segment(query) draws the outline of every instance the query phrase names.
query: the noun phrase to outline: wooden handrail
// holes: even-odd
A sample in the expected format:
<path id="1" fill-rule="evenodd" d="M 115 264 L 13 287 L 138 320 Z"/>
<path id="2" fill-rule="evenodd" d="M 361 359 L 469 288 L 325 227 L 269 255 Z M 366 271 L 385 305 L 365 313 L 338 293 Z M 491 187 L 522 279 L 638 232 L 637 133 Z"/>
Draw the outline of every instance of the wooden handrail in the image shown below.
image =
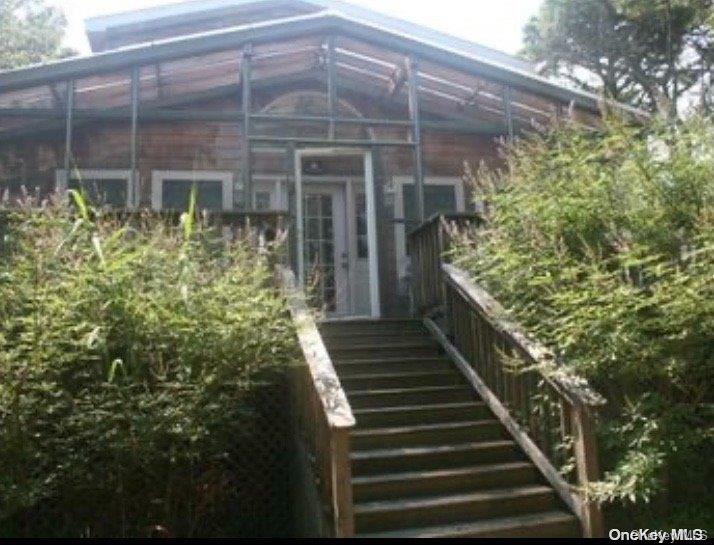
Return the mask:
<path id="1" fill-rule="evenodd" d="M 435 214 L 418 227 L 410 232 L 408 237 L 410 253 L 412 262 L 412 294 L 414 305 L 420 314 L 430 314 L 443 308 L 444 300 L 440 266 L 450 245 L 450 231 L 454 228 L 461 228 L 481 225 L 483 220 L 477 213 L 450 213 L 448 214 Z"/>
<path id="2" fill-rule="evenodd" d="M 473 222 L 461 218 L 450 222 L 447 217 L 431 218 L 421 229 L 413 231 L 410 239 L 415 282 L 414 291 L 418 309 L 426 324 L 480 396 L 564 501 L 580 518 L 584 536 L 601 536 L 603 531 L 602 515 L 598 504 L 589 500 L 587 492 L 590 483 L 599 479 L 596 438 L 593 429 L 594 411 L 605 403 L 605 399 L 589 387 L 586 381 L 567 373 L 557 365 L 551 351 L 525 334 L 519 326 L 507 318 L 501 305 L 489 294 L 470 279 L 468 273 L 446 262 L 443 255 L 449 247 L 454 230 L 465 223 L 470 226 Z"/>
<path id="3" fill-rule="evenodd" d="M 588 407 L 598 407 L 606 404 L 605 398 L 591 388 L 584 379 L 563 373 L 559 373 L 554 369 L 555 361 L 553 352 L 540 343 L 528 337 L 516 323 L 507 319 L 505 311 L 500 303 L 481 287 L 471 281 L 466 271 L 449 264 L 443 263 L 442 268 L 445 281 L 457 289 L 468 302 L 472 308 L 481 314 L 493 327 L 498 332 L 506 336 L 517 349 L 521 352 L 521 356 L 527 359 L 532 363 L 538 365 L 539 369 L 553 369 L 553 374 L 541 372 L 543 379 L 550 383 L 554 388 L 572 404 Z"/>
<path id="4" fill-rule="evenodd" d="M 436 224 L 453 221 L 458 222 L 462 221 L 471 222 L 475 221 L 480 223 L 482 219 L 480 215 L 472 212 L 464 212 L 460 213 L 436 213 L 432 215 L 419 225 L 407 233 L 407 237 L 411 237 L 417 235 L 422 231 Z"/>
<path id="5" fill-rule="evenodd" d="M 351 428 L 357 423 L 355 419 L 345 393 L 340 384 L 339 379 L 310 310 L 303 292 L 297 288 L 294 273 L 283 265 L 278 268 L 283 289 L 303 353 L 306 358 L 307 365 L 320 397 L 320 401 L 330 427 L 334 429 Z"/>
<path id="6" fill-rule="evenodd" d="M 292 384 L 293 408 L 301 444 L 310 463 L 311 479 L 303 479 L 306 483 L 311 480 L 317 485 L 317 496 L 321 504 L 316 517 L 326 515 L 327 521 L 319 525 L 318 534 L 324 537 L 351 537 L 354 533 L 354 521 L 350 457 L 350 434 L 356 423 L 351 408 L 303 293 L 297 286 L 293 272 L 284 266 L 278 266 L 277 273 L 297 334 L 305 361 L 294 369 Z"/>

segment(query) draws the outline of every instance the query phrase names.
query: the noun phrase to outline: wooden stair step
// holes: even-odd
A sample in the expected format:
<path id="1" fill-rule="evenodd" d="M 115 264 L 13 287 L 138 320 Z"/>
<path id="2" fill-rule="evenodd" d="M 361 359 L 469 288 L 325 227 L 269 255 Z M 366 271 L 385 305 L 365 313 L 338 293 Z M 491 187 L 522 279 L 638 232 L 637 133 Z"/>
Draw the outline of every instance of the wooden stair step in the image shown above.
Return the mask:
<path id="1" fill-rule="evenodd" d="M 429 333 L 423 325 L 419 324 L 418 326 L 398 326 L 398 327 L 387 325 L 383 326 L 365 327 L 320 327 L 320 333 L 324 340 L 328 340 L 337 339 L 349 336 L 358 337 L 364 337 L 387 338 L 398 336 L 419 336 L 430 337 Z"/>
<path id="2" fill-rule="evenodd" d="M 320 322 L 320 326 L 351 326 L 363 324 L 373 325 L 396 324 L 417 324 L 422 325 L 422 320 L 417 318 L 405 317 L 390 317 L 382 318 L 360 317 L 361 318 L 343 319 L 326 319 Z"/>
<path id="3" fill-rule="evenodd" d="M 376 531 L 460 522 L 537 512 L 555 508 L 558 504 L 555 493 L 552 488 L 540 485 L 533 485 L 511 488 L 503 488 L 458 494 L 357 503 L 354 508 L 356 532 Z"/>
<path id="4" fill-rule="evenodd" d="M 489 488 L 518 486 L 530 484 L 537 484 L 540 480 L 540 475 L 532 463 L 524 461 L 511 462 L 409 472 L 400 472 L 354 477 L 352 481 L 355 501 L 361 501 L 465 492 Z"/>
<path id="5" fill-rule="evenodd" d="M 351 483 L 354 501 L 355 527 L 358 537 L 575 537 L 580 535 L 579 519 L 567 510 L 554 490 L 486 406 L 423 324 L 417 320 L 361 320 L 324 322 L 319 329 L 358 423 L 350 436 Z"/>
<path id="6" fill-rule="evenodd" d="M 523 455 L 513 440 L 496 440 L 492 441 L 471 442 L 448 445 L 362 450 L 353 450 L 350 454 L 352 472 L 355 477 L 399 471 L 412 471 L 449 468 L 481 463 L 523 460 Z"/>
<path id="7" fill-rule="evenodd" d="M 354 448 L 359 449 L 396 447 L 440 444 L 472 440 L 484 440 L 495 439 L 504 437 L 504 430 L 496 418 L 470 421 L 415 425 L 380 428 L 372 428 L 364 430 L 354 430 L 351 435 Z"/>
<path id="8" fill-rule="evenodd" d="M 413 341 L 406 340 L 403 342 L 360 344 L 354 343 L 337 346 L 331 346 L 329 350 L 330 355 L 333 361 L 361 359 L 378 359 L 384 357 L 399 357 L 438 356 L 441 352 L 440 346 L 433 339 L 421 339 Z"/>
<path id="9" fill-rule="evenodd" d="M 357 339 L 361 342 L 368 340 L 375 342 L 389 342 L 390 340 L 431 338 L 429 332 L 423 328 L 419 329 L 391 330 L 390 329 L 382 330 L 377 329 L 371 330 L 342 330 L 321 332 L 321 335 L 326 343 L 337 343 Z"/>
<path id="10" fill-rule="evenodd" d="M 439 526 L 422 527 L 412 528 L 369 534 L 361 534 L 356 537 L 375 538 L 501 538 L 505 537 L 518 538 L 545 537 L 549 538 L 566 537 L 581 537 L 579 522 L 576 516 L 563 510 L 552 510 L 530 514 L 523 514 L 510 517 L 504 517 Z"/>
<path id="11" fill-rule="evenodd" d="M 365 339 L 352 337 L 345 340 L 344 344 L 333 343 L 332 350 L 370 349 L 379 350 L 387 348 L 401 348 L 407 350 L 413 348 L 420 348 L 425 346 L 432 347 L 439 347 L 439 345 L 433 338 L 426 336 L 424 337 L 416 336 L 412 338 L 408 337 L 391 337 L 387 340 L 370 341 L 369 337 Z"/>
<path id="12" fill-rule="evenodd" d="M 361 346 L 394 345 L 401 345 L 406 343 L 419 344 L 431 344 L 431 339 L 426 333 L 395 333 L 387 335 L 362 334 L 360 335 L 349 334 L 323 337 L 323 341 L 328 349 L 344 347 L 345 346 L 349 347 L 353 345 Z"/>
<path id="13" fill-rule="evenodd" d="M 353 411 L 357 421 L 358 429 L 392 425 L 405 425 L 419 423 L 425 424 L 483 418 L 491 414 L 486 405 L 480 401 L 466 401 L 468 402 L 443 403 L 424 405 L 412 405 L 358 409 Z"/>
<path id="14" fill-rule="evenodd" d="M 447 371 L 452 371 L 455 369 L 453 363 L 448 359 L 442 356 L 422 356 L 418 357 L 367 358 L 359 359 L 347 359 L 333 360 L 340 377 L 346 377 L 356 374 L 392 374 L 398 372 Z"/>
<path id="15" fill-rule="evenodd" d="M 384 318 L 380 319 L 362 319 L 340 320 L 324 320 L 319 323 L 319 327 L 320 331 L 326 331 L 330 332 L 334 331 L 345 330 L 349 331 L 367 329 L 373 329 L 382 330 L 389 329 L 414 328 L 425 329 L 423 322 L 417 319 Z"/>
<path id="16" fill-rule="evenodd" d="M 392 388 L 422 386 L 437 386 L 463 384 L 464 382 L 463 378 L 454 370 L 434 370 L 434 371 L 383 373 L 372 374 L 372 373 L 357 374 L 341 378 L 341 385 L 347 390 L 360 390 L 380 388 Z"/>
<path id="17" fill-rule="evenodd" d="M 402 388 L 356 390 L 348 392 L 348 401 L 353 408 L 382 407 L 405 405 L 416 403 L 424 404 L 429 403 L 458 402 L 471 401 L 475 400 L 475 394 L 470 388 L 460 385 L 449 385 L 445 386 L 437 386 Z"/>

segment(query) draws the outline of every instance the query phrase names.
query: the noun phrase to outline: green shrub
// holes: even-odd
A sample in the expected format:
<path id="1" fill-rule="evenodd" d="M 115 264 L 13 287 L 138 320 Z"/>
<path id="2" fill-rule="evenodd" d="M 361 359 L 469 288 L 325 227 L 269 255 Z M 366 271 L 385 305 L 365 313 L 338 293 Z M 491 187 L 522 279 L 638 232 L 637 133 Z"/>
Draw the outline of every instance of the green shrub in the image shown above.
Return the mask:
<path id="1" fill-rule="evenodd" d="M 225 245 L 213 231 L 187 220 L 180 229 L 146 215 L 126 224 L 101 216 L 93 221 L 80 199 L 76 220 L 65 207 L 56 205 L 11 215 L 5 238 L 5 254 L 0 269 L 0 533 L 12 535 L 100 536 L 147 535 L 154 529 L 174 535 L 222 535 L 239 516 L 230 502 L 245 460 L 236 457 L 237 442 L 251 421 L 254 393 L 261 384 L 272 381 L 295 355 L 294 336 L 281 299 L 268 284 L 271 272 L 267 262 L 242 241 Z"/>
<path id="2" fill-rule="evenodd" d="M 591 491 L 600 501 L 637 505 L 644 518 L 627 519 L 628 524 L 650 524 L 667 528 L 670 521 L 682 520 L 681 512 L 697 513 L 697 520 L 689 520 L 691 527 L 714 526 L 710 488 L 713 476 L 712 380 L 714 376 L 714 127 L 711 122 L 695 119 L 673 129 L 659 125 L 634 129 L 611 119 L 601 134 L 592 134 L 568 123 L 522 140 L 505 149 L 506 167 L 499 171 L 483 169 L 473 178 L 479 198 L 485 202 L 487 227 L 471 235 L 457 250 L 456 261 L 502 301 L 512 316 L 535 336 L 550 346 L 565 364 L 587 379 L 610 400 L 599 425 L 602 464 L 606 475 Z"/>

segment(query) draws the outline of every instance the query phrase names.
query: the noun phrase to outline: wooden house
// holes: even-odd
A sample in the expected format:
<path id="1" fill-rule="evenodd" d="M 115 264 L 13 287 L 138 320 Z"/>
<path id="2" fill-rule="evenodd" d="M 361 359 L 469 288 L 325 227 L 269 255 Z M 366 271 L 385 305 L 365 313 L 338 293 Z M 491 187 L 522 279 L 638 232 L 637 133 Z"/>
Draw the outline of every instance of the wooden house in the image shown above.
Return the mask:
<path id="1" fill-rule="evenodd" d="M 304 279 L 319 269 L 319 291 L 328 311 L 335 316 L 392 316 L 406 309 L 408 265 L 405 233 L 436 211 L 466 211 L 473 205 L 462 180 L 464 163 L 497 162 L 497 141 L 566 114 L 586 124 L 597 124 L 597 97 L 566 89 L 537 76 L 528 63 L 491 49 L 340 2 L 328 0 L 209 0 L 184 3 L 88 20 L 87 31 L 93 54 L 0 73 L 0 188 L 15 197 L 23 187 L 44 193 L 82 184 L 115 207 L 184 208 L 190 185 L 197 183 L 199 206 L 224 210 L 285 210 L 296 219 L 297 268 Z"/>
<path id="2" fill-rule="evenodd" d="M 361 322 L 355 318 L 388 319 L 411 314 L 410 275 L 420 274 L 421 294 L 473 294 L 474 290 L 438 287 L 439 269 L 430 277 L 423 250 L 416 263 L 409 263 L 407 234 L 434 214 L 473 212 L 473 200 L 463 180 L 464 163 L 499 163 L 498 143 L 564 116 L 588 127 L 598 127 L 599 97 L 564 87 L 537 75 L 527 62 L 477 44 L 335 0 L 195 0 L 189 2 L 95 18 L 86 23 L 92 54 L 0 73 L 0 192 L 12 203 L 24 187 L 41 195 L 78 186 L 103 205 L 124 209 L 184 210 L 193 186 L 199 208 L 254 215 L 281 212 L 289 217 L 294 270 L 301 284 L 314 283 L 318 301 L 330 318 L 352 318 L 356 329 L 328 331 L 330 356 L 354 373 L 339 377 L 357 392 L 347 401 L 319 336 L 302 338 L 313 378 L 304 384 L 297 412 L 320 420 L 310 424 L 312 432 L 322 430 L 307 449 L 320 464 L 322 512 L 330 521 L 320 534 L 350 535 L 354 532 L 431 525 L 432 530 L 407 535 L 560 535 L 580 532 L 572 512 L 582 521 L 585 534 L 598 534 L 596 518 L 559 477 L 545 454 L 521 435 L 506 409 L 488 391 L 534 393 L 502 377 L 492 386 L 484 375 L 479 394 L 552 488 L 519 487 L 531 477 L 531 467 L 512 461 L 510 446 L 495 442 L 501 433 L 480 421 L 456 427 L 466 400 L 451 379 L 438 374 L 445 352 L 462 367 L 469 358 L 448 343 L 460 340 L 454 329 L 438 339 L 442 347 L 432 354 L 434 340 L 422 343 L 425 333 L 410 321 Z M 366 477 L 350 486 L 348 434 L 357 448 L 374 448 L 381 436 L 352 430 L 356 421 L 399 424 L 403 427 L 382 434 L 390 444 L 420 445 L 419 439 L 449 443 L 442 450 L 383 461 L 383 478 Z M 586 482 L 592 475 L 590 434 L 582 394 L 565 395 L 559 398 L 580 434 L 578 468 Z M 459 491 L 448 500 L 360 506 L 354 502 L 381 499 L 376 487 L 393 500 L 401 481 L 408 496 L 430 485 L 432 494 Z M 368 391 L 354 359 L 370 349 L 392 370 Z M 479 325 L 480 354 L 495 356 L 502 330 L 487 337 L 488 321 L 473 314 L 470 323 Z M 464 496 L 463 487 L 503 477 L 511 493 Z M 442 524 L 467 521 L 478 513 L 501 523 L 452 531 Z M 352 457 L 352 471 L 366 471 L 370 457 Z M 491 476 L 463 461 L 468 454 L 494 472 Z M 399 354 L 415 365 L 410 372 L 400 374 Z M 333 401 L 326 401 L 326 375 L 336 387 Z M 483 448 L 463 438 L 470 433 L 485 441 Z M 397 471 L 413 462 L 416 469 L 400 478 Z M 451 448 L 456 440 L 472 445 L 466 449 Z M 438 233 L 430 223 L 420 233 Z M 459 459 L 470 468 L 453 469 Z M 377 346 L 359 344 L 381 338 Z M 552 507 L 562 499 L 564 512 Z"/>

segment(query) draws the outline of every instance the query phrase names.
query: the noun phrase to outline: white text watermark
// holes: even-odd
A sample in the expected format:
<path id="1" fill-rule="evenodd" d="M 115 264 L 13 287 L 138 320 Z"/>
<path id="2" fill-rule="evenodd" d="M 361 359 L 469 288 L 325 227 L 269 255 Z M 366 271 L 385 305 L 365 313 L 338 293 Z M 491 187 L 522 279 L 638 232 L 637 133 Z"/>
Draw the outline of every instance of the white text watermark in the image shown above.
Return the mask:
<path id="1" fill-rule="evenodd" d="M 643 529 L 625 531 L 617 529 L 613 529 L 609 531 L 608 536 L 611 540 L 631 540 L 654 541 L 661 543 L 683 540 L 694 541 L 704 541 L 708 538 L 706 530 L 700 529 L 673 529 L 670 531 Z"/>

